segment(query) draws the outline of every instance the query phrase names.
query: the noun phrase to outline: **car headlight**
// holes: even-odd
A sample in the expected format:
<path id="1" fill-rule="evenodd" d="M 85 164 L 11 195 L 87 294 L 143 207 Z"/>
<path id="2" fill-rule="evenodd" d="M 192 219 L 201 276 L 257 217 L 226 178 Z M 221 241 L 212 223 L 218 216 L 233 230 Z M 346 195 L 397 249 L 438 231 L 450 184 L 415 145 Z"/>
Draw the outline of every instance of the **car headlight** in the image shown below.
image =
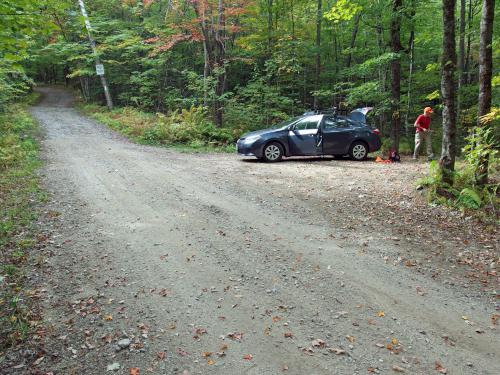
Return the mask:
<path id="1" fill-rule="evenodd" d="M 242 141 L 245 143 L 252 143 L 256 141 L 261 137 L 259 136 L 251 136 L 246 138 Z"/>

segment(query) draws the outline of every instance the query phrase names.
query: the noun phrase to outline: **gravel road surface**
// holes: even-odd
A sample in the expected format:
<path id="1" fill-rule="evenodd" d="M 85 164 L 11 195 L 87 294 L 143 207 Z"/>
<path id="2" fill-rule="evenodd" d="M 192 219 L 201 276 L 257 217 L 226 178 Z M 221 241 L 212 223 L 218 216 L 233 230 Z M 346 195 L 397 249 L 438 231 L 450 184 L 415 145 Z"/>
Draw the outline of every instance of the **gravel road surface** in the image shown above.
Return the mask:
<path id="1" fill-rule="evenodd" d="M 483 228 L 467 215 L 427 205 L 413 182 L 427 171 L 426 163 L 383 164 L 330 159 L 296 159 L 270 165 L 228 154 L 192 154 L 135 144 L 72 109 L 73 96 L 62 88 L 40 88 L 44 98 L 32 111 L 44 130 L 42 153 L 46 163 L 41 175 L 51 198 L 46 209 L 47 259 L 43 300 L 47 328 L 43 336 L 46 355 L 34 368 L 57 374 L 132 374 L 137 367 L 141 374 L 355 374 L 404 372 L 414 374 L 500 374 L 500 340 L 496 324 L 498 311 L 498 228 Z"/>

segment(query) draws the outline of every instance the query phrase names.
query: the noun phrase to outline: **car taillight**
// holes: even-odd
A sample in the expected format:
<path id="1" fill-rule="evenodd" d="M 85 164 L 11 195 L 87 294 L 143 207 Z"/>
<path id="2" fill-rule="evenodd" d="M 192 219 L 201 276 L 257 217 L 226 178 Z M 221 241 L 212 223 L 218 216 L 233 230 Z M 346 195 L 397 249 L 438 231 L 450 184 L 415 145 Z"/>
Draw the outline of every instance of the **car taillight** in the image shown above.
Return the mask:
<path id="1" fill-rule="evenodd" d="M 373 129 L 373 133 L 378 134 L 376 135 L 380 135 L 380 133 L 379 129 Z"/>

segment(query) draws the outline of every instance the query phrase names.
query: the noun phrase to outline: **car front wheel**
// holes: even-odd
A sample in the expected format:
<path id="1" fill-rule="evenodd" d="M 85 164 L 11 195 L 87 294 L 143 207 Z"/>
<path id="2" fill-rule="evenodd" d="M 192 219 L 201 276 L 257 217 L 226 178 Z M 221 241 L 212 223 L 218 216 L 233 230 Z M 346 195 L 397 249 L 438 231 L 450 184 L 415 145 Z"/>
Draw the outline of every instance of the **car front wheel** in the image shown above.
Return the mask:
<path id="1" fill-rule="evenodd" d="M 366 144 L 362 142 L 354 142 L 351 146 L 349 151 L 349 155 L 350 155 L 352 159 L 360 161 L 366 159 L 368 154 L 368 149 Z"/>
<path id="2" fill-rule="evenodd" d="M 268 162 L 274 162 L 281 161 L 282 158 L 284 153 L 283 148 L 279 143 L 275 142 L 271 142 L 264 147 L 263 154 L 263 159 Z"/>

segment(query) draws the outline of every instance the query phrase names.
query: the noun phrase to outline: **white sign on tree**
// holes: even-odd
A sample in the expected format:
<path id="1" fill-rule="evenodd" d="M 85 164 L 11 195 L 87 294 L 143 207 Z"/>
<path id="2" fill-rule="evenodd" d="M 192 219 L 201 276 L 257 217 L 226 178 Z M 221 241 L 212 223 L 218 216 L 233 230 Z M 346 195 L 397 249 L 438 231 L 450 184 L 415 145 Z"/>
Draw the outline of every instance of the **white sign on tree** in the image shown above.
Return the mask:
<path id="1" fill-rule="evenodd" d="M 96 74 L 99 76 L 103 76 L 105 74 L 104 71 L 104 65 L 102 64 L 96 64 Z"/>

